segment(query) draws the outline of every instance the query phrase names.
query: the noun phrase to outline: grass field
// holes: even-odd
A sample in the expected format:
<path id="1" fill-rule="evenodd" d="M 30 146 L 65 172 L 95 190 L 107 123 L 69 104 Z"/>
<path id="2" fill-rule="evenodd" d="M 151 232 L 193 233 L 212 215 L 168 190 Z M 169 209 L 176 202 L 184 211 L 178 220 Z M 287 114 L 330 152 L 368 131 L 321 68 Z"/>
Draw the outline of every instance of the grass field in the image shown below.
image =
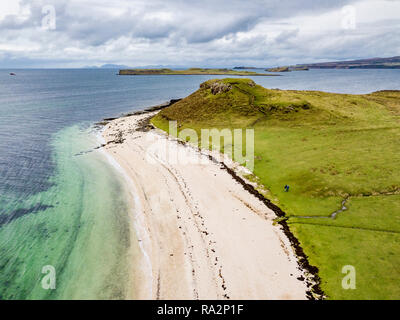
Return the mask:
<path id="1" fill-rule="evenodd" d="M 224 75 L 247 76 L 276 76 L 276 74 L 259 73 L 252 71 L 240 71 L 228 69 L 223 68 L 223 69 L 194 68 L 182 70 L 175 70 L 169 69 L 163 68 L 165 69 L 130 69 L 120 70 L 118 75 Z"/>
<path id="2" fill-rule="evenodd" d="M 151 122 L 155 125 L 168 132 L 168 120 L 178 120 L 178 129 L 192 128 L 199 132 L 203 128 L 255 128 L 255 160 L 254 175 L 247 177 L 263 185 L 265 195 L 287 213 L 290 229 L 299 240 L 311 263 L 319 268 L 322 288 L 329 299 L 400 299 L 400 91 L 386 91 L 363 95 L 336 94 L 313 91 L 290 91 L 265 89 L 248 79 L 208 80 L 193 94 L 159 113 Z M 356 289 L 342 289 L 342 267 L 346 265 L 353 265 L 356 271 Z M 342 207 L 343 200 L 347 209 L 331 218 L 331 214 Z M 283 192 L 286 184 L 290 186 L 290 192 Z"/>

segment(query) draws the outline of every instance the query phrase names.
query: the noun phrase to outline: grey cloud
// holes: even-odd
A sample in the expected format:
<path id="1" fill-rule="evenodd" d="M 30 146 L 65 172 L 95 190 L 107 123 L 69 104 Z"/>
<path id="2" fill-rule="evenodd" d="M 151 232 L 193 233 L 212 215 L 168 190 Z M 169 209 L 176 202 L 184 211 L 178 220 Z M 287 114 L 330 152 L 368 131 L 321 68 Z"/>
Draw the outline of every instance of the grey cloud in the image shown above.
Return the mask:
<path id="1" fill-rule="evenodd" d="M 378 21 L 375 26 L 376 30 L 371 30 L 371 26 L 359 25 L 360 35 L 358 30 L 348 33 L 338 30 L 322 35 L 317 28 L 309 34 L 303 34 L 298 27 L 286 21 L 296 16 L 316 16 L 355 2 L 343 0 L 334 1 L 328 0 L 301 1 L 293 0 L 255 0 L 251 1 L 235 0 L 208 0 L 196 2 L 179 0 L 165 1 L 158 0 L 140 1 L 116 0 L 112 2 L 84 0 L 23 0 L 23 4 L 31 6 L 30 16 L 25 21 L 18 21 L 17 16 L 8 16 L 0 21 L 0 43 L 5 45 L 17 40 L 19 45 L 23 42 L 36 44 L 41 49 L 27 53 L 22 50 L 17 51 L 0 49 L 0 62 L 8 54 L 7 62 L 29 60 L 29 64 L 34 64 L 33 60 L 69 65 L 73 63 L 80 65 L 90 65 L 98 61 L 128 64 L 134 54 L 136 64 L 197 64 L 221 66 L 228 66 L 236 64 L 254 64 L 260 66 L 273 64 L 307 62 L 301 59 L 316 59 L 335 56 L 343 57 L 364 55 L 366 57 L 375 52 L 389 53 L 399 49 L 399 35 L 393 30 L 399 21 Z M 57 30 L 44 32 L 36 31 L 43 17 L 42 5 L 54 4 L 57 14 Z M 266 22 L 280 32 L 271 37 L 266 34 L 254 33 L 258 25 Z M 115 7 L 121 11 L 111 13 L 105 10 L 105 5 Z M 392 29 L 392 38 L 385 34 Z M 385 39 L 385 43 L 380 43 L 379 39 Z M 243 32 L 247 37 L 239 37 Z"/>
<path id="2" fill-rule="evenodd" d="M 282 32 L 275 38 L 275 42 L 278 43 L 287 42 L 297 37 L 299 33 L 299 29 L 297 28 L 293 30 L 286 30 Z"/>
<path id="3" fill-rule="evenodd" d="M 44 4 L 52 4 L 56 7 L 58 31 L 64 32 L 74 40 L 79 40 L 90 45 L 99 45 L 113 38 L 124 36 L 129 36 L 141 38 L 166 38 L 170 36 L 176 36 L 185 39 L 187 43 L 208 42 L 222 37 L 231 33 L 248 30 L 252 27 L 261 19 L 271 17 L 282 17 L 299 14 L 306 11 L 319 11 L 342 5 L 350 2 L 345 0 L 333 1 L 326 0 L 312 1 L 291 1 L 287 0 L 259 1 L 239 1 L 235 0 L 227 1 L 205 1 L 197 2 L 176 0 L 172 1 L 158 1 L 150 2 L 143 7 L 142 12 L 132 13 L 129 9 L 122 15 L 113 17 L 104 15 L 96 16 L 96 6 L 91 10 L 87 7 L 83 7 L 81 12 L 74 12 L 68 11 L 68 1 L 32 1 L 32 19 L 27 23 L 19 25 L 13 22 L 13 17 L 8 17 L 7 28 L 25 28 L 41 21 L 41 9 Z M 144 14 L 152 11 L 156 12 L 161 11 L 171 12 L 174 16 L 174 21 L 165 23 L 156 19 L 150 20 L 144 19 Z M 31 3 L 27 0 L 24 0 L 24 3 Z"/>

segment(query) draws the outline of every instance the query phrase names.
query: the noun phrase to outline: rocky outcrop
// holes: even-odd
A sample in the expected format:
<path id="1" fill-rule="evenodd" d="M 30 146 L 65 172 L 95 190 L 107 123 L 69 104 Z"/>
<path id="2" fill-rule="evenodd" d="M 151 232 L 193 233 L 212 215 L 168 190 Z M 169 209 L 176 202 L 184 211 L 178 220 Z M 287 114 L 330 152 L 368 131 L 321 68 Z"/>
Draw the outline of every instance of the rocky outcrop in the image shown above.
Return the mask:
<path id="1" fill-rule="evenodd" d="M 222 82 L 224 81 L 220 81 L 216 80 L 218 81 L 207 81 L 201 84 L 200 87 L 202 89 L 210 89 L 212 94 L 215 95 L 219 93 L 227 92 L 231 90 L 232 89 L 232 85 Z"/>
<path id="2" fill-rule="evenodd" d="M 219 80 L 211 80 L 205 82 L 200 85 L 200 88 L 205 90 L 210 89 L 212 94 L 216 95 L 220 93 L 224 93 L 228 92 L 233 88 L 232 84 L 224 82 L 225 81 Z M 255 86 L 255 82 L 249 79 L 248 84 L 249 86 L 253 87 Z"/>
<path id="3" fill-rule="evenodd" d="M 211 93 L 214 95 L 216 95 L 216 94 L 230 91 L 232 88 L 233 87 L 229 84 L 221 83 L 217 82 L 213 84 L 210 89 L 211 89 Z"/>

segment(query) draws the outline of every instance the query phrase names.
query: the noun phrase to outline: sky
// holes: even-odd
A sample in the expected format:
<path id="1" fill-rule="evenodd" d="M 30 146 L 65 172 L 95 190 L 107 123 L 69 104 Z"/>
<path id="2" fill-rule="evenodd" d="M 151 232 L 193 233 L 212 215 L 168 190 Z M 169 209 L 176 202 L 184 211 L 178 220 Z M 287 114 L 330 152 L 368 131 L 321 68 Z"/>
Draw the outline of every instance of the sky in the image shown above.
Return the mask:
<path id="1" fill-rule="evenodd" d="M 247 66 L 264 67 L 283 65 L 377 57 L 400 56 L 400 0 L 249 0 L 203 0 L 193 1 L 171 0 L 0 0 L 0 68 L 77 68 L 87 66 L 100 66 L 104 64 L 118 64 L 130 66 L 221 67 Z"/>

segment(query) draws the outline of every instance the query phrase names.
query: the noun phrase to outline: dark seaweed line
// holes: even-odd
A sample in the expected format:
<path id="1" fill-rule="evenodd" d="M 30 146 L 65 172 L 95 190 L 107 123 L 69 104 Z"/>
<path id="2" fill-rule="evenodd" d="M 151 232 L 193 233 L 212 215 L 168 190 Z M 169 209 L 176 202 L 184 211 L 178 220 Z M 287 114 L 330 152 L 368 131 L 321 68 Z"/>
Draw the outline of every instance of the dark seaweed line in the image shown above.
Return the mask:
<path id="1" fill-rule="evenodd" d="M 306 291 L 306 295 L 309 300 L 322 300 L 326 296 L 320 286 L 321 280 L 318 274 L 319 270 L 318 267 L 314 266 L 309 263 L 308 258 L 301 246 L 299 241 L 290 230 L 287 220 L 288 218 L 286 214 L 283 210 L 273 203 L 237 174 L 234 170 L 229 167 L 222 161 L 216 160 L 212 155 L 206 154 L 211 162 L 221 165 L 221 168 L 227 171 L 231 176 L 235 180 L 242 185 L 243 188 L 262 202 L 280 218 L 278 222 L 281 226 L 292 247 L 294 248 L 300 270 L 306 271 L 308 274 L 307 287 L 311 289 Z M 187 142 L 174 137 L 176 142 L 187 147 L 191 147 Z M 152 124 L 148 124 L 152 129 L 156 129 Z M 152 116 L 146 119 L 149 123 Z M 197 149 L 202 153 L 201 147 Z M 165 133 L 168 137 L 169 133 Z"/>
<path id="2" fill-rule="evenodd" d="M 299 241 L 290 230 L 287 220 L 288 219 L 286 214 L 283 210 L 273 203 L 258 191 L 252 185 L 247 183 L 244 179 L 237 175 L 235 171 L 229 167 L 223 162 L 219 162 L 210 155 L 209 154 L 209 159 L 221 165 L 232 177 L 235 180 L 242 185 L 244 189 L 253 195 L 266 205 L 270 209 L 280 218 L 278 222 L 282 227 L 284 234 L 286 235 L 295 251 L 300 269 L 308 272 L 310 280 L 307 284 L 307 287 L 311 288 L 306 293 L 308 300 L 322 300 L 325 296 L 325 295 L 320 286 L 321 280 L 318 274 L 319 270 L 317 267 L 310 264 L 307 256 L 301 246 Z"/>

